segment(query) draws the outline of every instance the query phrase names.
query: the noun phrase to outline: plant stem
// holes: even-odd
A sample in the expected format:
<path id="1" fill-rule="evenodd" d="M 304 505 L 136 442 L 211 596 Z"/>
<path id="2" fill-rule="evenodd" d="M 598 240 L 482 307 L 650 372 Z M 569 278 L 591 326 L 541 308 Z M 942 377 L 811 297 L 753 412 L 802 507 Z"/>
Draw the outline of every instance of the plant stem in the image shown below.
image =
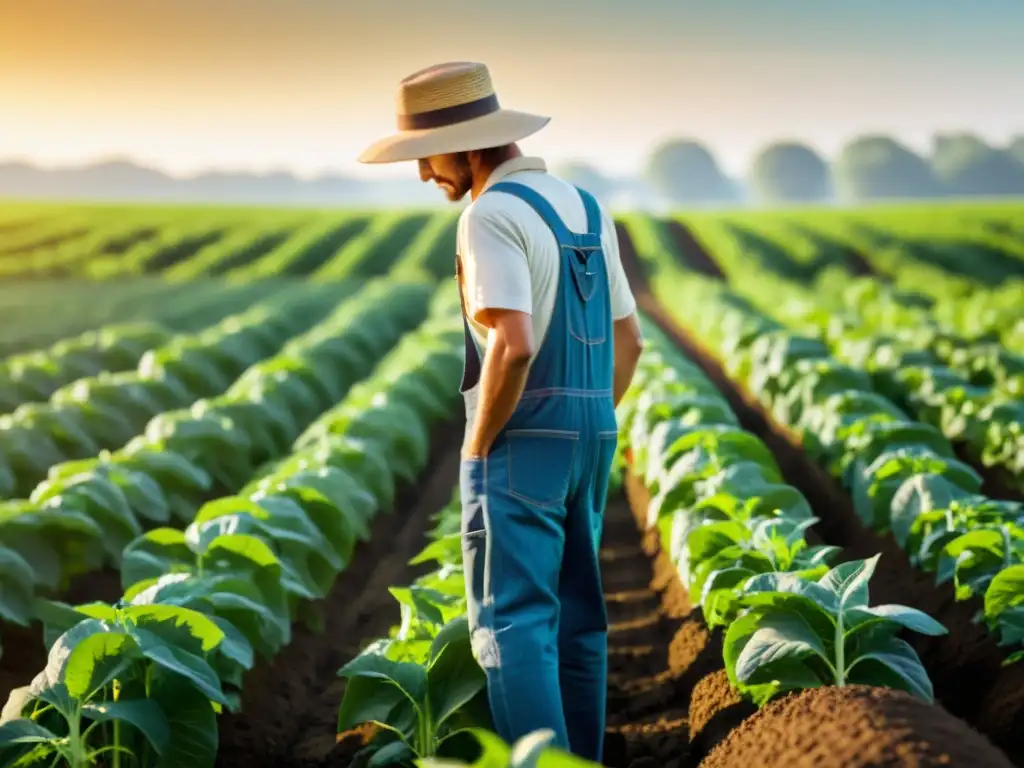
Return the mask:
<path id="1" fill-rule="evenodd" d="M 85 768 L 89 762 L 85 752 L 81 730 L 81 706 L 77 705 L 72 715 L 68 720 L 69 728 L 69 733 L 68 738 L 70 749 L 70 764 L 71 768 Z"/>
<path id="2" fill-rule="evenodd" d="M 113 768 L 120 768 L 121 764 L 121 755 L 120 751 L 121 735 L 121 724 L 119 719 L 115 718 L 113 724 L 113 743 L 114 747 Z M 120 683 L 116 678 L 113 682 L 113 699 L 115 703 L 118 700 L 120 691 Z"/>
<path id="3" fill-rule="evenodd" d="M 844 629 L 842 617 L 842 606 L 840 606 L 837 616 L 834 645 L 835 643 L 836 666 L 836 685 L 841 686 L 845 685 L 845 658 L 844 635 Z"/>
<path id="4" fill-rule="evenodd" d="M 145 693 L 146 699 L 151 698 L 151 688 L 153 664 L 147 664 L 144 677 Z M 143 740 L 143 747 L 142 758 L 139 765 L 144 767 L 149 765 L 150 759 L 150 743 L 148 738 Z"/>
<path id="5" fill-rule="evenodd" d="M 433 726 L 429 700 L 423 702 L 422 712 L 419 725 L 420 729 L 420 744 L 419 755 L 426 757 L 434 757 L 437 746 L 434 741 L 434 730 Z"/>

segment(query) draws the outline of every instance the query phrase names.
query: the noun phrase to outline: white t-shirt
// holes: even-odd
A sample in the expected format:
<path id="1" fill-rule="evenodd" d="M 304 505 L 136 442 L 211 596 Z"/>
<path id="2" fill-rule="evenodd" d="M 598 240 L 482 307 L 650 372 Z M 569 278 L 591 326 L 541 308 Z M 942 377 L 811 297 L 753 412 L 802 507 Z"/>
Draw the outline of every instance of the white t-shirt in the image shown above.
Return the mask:
<path id="1" fill-rule="evenodd" d="M 476 313 L 486 309 L 511 309 L 531 314 L 535 347 L 538 351 L 544 340 L 556 299 L 560 276 L 560 249 L 550 228 L 528 203 L 509 193 L 480 194 L 460 215 L 457 238 L 457 249 L 462 261 L 466 300 L 471 330 L 482 348 L 486 349 L 488 329 L 473 320 Z M 531 187 L 545 198 L 572 232 L 587 232 L 586 211 L 578 191 L 570 184 L 547 173 L 544 160 L 534 157 L 517 157 L 499 165 L 486 181 L 485 190 L 499 181 L 508 180 Z M 636 304 L 622 266 L 612 217 L 600 205 L 602 221 L 601 237 L 609 280 L 612 320 L 625 318 L 636 310 Z M 467 436 L 474 422 L 479 386 L 479 382 L 466 394 Z"/>

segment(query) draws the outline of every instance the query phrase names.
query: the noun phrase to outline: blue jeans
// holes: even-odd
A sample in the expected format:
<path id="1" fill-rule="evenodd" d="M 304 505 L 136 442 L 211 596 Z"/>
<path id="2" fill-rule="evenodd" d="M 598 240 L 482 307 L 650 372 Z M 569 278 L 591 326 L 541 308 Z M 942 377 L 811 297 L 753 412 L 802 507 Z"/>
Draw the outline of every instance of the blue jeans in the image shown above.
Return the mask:
<path id="1" fill-rule="evenodd" d="M 607 620 L 598 557 L 610 468 L 617 440 L 615 431 L 508 428 L 486 459 L 464 459 L 461 466 L 462 538 L 469 619 L 475 656 L 486 673 L 493 720 L 499 735 L 510 743 L 536 729 L 551 728 L 555 734 L 553 745 L 595 762 L 602 759 L 607 678 Z"/>

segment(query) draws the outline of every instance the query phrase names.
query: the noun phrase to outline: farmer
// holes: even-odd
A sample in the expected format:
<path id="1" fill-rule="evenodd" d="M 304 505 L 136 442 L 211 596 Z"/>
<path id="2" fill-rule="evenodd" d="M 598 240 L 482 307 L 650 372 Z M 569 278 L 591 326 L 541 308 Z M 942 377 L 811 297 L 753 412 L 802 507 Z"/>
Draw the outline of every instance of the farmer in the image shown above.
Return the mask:
<path id="1" fill-rule="evenodd" d="M 459 221 L 456 262 L 465 327 L 466 357 L 461 390 L 465 398 L 467 422 L 461 465 L 462 536 L 469 620 L 475 657 L 486 672 L 488 696 L 496 730 L 508 743 L 541 727 L 554 730 L 554 745 L 600 762 L 604 735 L 607 665 L 607 622 L 598 557 L 609 474 L 617 439 L 615 407 L 632 380 L 643 344 L 633 298 L 622 267 L 612 220 L 591 195 L 549 174 L 542 159 L 524 156 L 515 143 L 541 129 L 550 119 L 500 107 L 485 65 L 459 62 L 431 66 L 400 81 L 397 102 L 399 132 L 372 145 L 359 159 L 367 164 L 417 160 L 421 179 L 438 184 L 453 202 L 472 196 Z"/>

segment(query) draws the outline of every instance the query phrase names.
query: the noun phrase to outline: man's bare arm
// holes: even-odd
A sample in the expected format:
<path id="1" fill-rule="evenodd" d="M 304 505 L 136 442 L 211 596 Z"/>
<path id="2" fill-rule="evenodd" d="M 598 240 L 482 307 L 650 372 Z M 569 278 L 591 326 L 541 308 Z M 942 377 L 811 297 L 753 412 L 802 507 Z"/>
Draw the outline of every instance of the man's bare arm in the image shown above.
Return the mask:
<path id="1" fill-rule="evenodd" d="M 481 458 L 488 454 L 494 441 L 513 413 L 525 387 L 530 360 L 534 352 L 534 345 L 531 316 L 524 312 L 508 310 L 485 310 L 477 315 L 477 321 L 489 327 L 488 345 L 482 364 L 480 391 L 475 421 L 466 450 L 467 457 Z"/>
<path id="2" fill-rule="evenodd" d="M 636 312 L 614 322 L 614 378 L 613 393 L 615 406 L 617 407 L 631 383 L 636 370 L 643 347 L 643 339 Z"/>

